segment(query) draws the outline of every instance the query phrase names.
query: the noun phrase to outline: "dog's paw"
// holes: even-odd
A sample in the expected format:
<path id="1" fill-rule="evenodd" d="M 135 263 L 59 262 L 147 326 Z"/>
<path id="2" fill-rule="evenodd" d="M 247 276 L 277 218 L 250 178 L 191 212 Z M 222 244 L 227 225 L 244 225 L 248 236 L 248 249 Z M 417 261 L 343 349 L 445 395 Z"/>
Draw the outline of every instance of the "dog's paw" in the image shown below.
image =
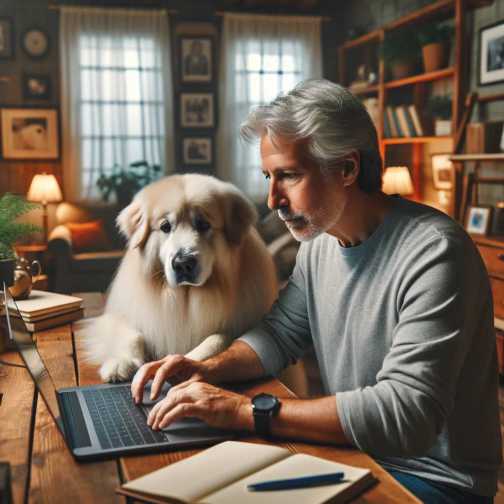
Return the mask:
<path id="1" fill-rule="evenodd" d="M 122 358 L 114 358 L 106 361 L 99 369 L 99 373 L 103 381 L 113 383 L 131 380 L 136 371 L 143 363 L 140 359 Z"/>

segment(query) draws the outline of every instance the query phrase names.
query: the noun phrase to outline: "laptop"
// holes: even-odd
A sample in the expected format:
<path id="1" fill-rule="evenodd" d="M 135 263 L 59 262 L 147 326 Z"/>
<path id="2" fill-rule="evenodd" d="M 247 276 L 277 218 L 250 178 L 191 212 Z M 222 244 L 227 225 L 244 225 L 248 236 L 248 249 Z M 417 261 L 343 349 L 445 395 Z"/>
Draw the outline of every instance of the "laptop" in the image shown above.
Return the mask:
<path id="1" fill-rule="evenodd" d="M 101 460 L 127 454 L 148 453 L 182 448 L 208 445 L 232 438 L 235 434 L 231 431 L 213 428 L 198 419 L 188 418 L 173 423 L 163 430 L 153 431 L 147 424 L 147 417 L 154 404 L 163 398 L 171 386 L 166 382 L 157 401 L 149 400 L 150 389 L 149 385 L 145 388 L 143 404 L 139 405 L 134 404 L 130 391 L 130 383 L 105 384 L 57 389 L 29 332 L 14 329 L 10 321 L 16 311 L 22 321 L 15 302 L 4 284 L 3 291 L 6 324 L 9 336 L 20 354 L 36 386 L 73 456 L 80 461 Z"/>

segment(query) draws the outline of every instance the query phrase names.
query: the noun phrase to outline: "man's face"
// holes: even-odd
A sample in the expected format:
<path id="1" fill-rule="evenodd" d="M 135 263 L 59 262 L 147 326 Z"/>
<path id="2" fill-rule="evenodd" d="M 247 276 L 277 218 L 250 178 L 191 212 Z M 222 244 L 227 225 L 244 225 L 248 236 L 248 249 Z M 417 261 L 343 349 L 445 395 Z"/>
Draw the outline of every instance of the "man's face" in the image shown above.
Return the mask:
<path id="1" fill-rule="evenodd" d="M 304 145 L 297 143 L 291 143 L 277 139 L 274 144 L 268 135 L 264 135 L 261 139 L 261 155 L 264 174 L 269 180 L 268 206 L 273 210 L 277 210 L 279 216 L 297 241 L 307 241 L 335 227 L 342 217 L 347 197 L 344 189 L 341 170 L 337 169 L 332 171 L 330 175 L 323 175 L 318 166 L 305 155 Z"/>

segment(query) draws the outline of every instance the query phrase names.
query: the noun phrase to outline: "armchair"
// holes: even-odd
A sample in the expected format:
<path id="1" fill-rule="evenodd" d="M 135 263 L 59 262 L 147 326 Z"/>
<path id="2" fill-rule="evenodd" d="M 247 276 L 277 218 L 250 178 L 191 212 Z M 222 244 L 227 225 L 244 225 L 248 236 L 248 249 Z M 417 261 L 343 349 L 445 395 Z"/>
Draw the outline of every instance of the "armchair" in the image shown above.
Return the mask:
<path id="1" fill-rule="evenodd" d="M 108 287 L 117 269 L 124 252 L 125 243 L 117 231 L 115 221 L 119 209 L 109 205 L 78 205 L 64 202 L 60 204 L 56 211 L 57 226 L 50 232 L 48 244 L 48 266 L 49 286 L 50 290 L 63 293 L 95 291 L 104 292 Z"/>

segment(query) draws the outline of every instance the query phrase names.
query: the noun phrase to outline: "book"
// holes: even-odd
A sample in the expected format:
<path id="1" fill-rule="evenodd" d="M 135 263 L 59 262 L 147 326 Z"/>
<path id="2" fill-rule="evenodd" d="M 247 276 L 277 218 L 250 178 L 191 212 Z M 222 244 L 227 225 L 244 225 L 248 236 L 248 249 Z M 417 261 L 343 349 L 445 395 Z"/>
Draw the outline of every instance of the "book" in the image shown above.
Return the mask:
<path id="1" fill-rule="evenodd" d="M 408 108 L 408 110 L 411 116 L 414 126 L 416 132 L 416 136 L 423 136 L 424 134 L 421 122 L 415 106 L 411 104 Z"/>
<path id="2" fill-rule="evenodd" d="M 383 116 L 383 134 L 385 138 L 389 138 L 392 136 L 388 117 L 387 113 L 384 113 Z"/>
<path id="3" fill-rule="evenodd" d="M 83 318 L 83 308 L 76 309 L 39 320 L 33 321 L 25 321 L 16 317 L 11 317 L 11 322 L 13 329 L 24 331 L 25 329 L 30 332 L 35 332 L 40 331 L 75 321 Z"/>
<path id="4" fill-rule="evenodd" d="M 313 504 L 345 502 L 364 490 L 376 480 L 369 469 L 355 467 L 304 454 L 294 454 L 282 447 L 234 441 L 226 441 L 203 451 L 198 454 L 153 472 L 124 484 L 117 489 L 118 493 L 148 502 L 162 503 L 167 502 L 182 504 L 189 503 L 222 504 L 251 504 L 268 502 L 268 504 L 292 504 L 309 502 Z M 331 473 L 344 471 L 344 480 L 339 483 L 315 487 L 264 492 L 250 492 L 246 485 L 272 480 Z"/>
<path id="5" fill-rule="evenodd" d="M 16 301 L 17 307 L 22 317 L 26 322 L 30 322 L 38 320 L 77 309 L 81 307 L 83 300 L 79 297 L 61 294 L 52 292 L 36 290 L 33 289 L 28 299 L 20 300 Z M 12 300 L 9 303 L 9 307 L 16 308 Z"/>
<path id="6" fill-rule="evenodd" d="M 403 130 L 397 113 L 397 107 L 391 107 L 392 115 L 393 120 L 397 131 L 397 136 L 402 137 L 406 137 L 406 131 Z"/>
<path id="7" fill-rule="evenodd" d="M 399 136 L 398 132 L 394 118 L 393 111 L 391 106 L 387 106 L 386 109 L 386 113 L 387 115 L 392 137 L 397 137 Z"/>
<path id="8" fill-rule="evenodd" d="M 406 121 L 410 136 L 410 137 L 414 137 L 418 136 L 409 110 L 409 106 L 403 106 L 401 107 L 403 115 Z"/>
<path id="9" fill-rule="evenodd" d="M 405 112 L 405 108 L 402 106 L 397 106 L 396 109 L 397 118 L 400 125 L 400 127 L 405 137 L 412 137 L 413 135 L 409 128 L 409 126 L 406 119 Z"/>

